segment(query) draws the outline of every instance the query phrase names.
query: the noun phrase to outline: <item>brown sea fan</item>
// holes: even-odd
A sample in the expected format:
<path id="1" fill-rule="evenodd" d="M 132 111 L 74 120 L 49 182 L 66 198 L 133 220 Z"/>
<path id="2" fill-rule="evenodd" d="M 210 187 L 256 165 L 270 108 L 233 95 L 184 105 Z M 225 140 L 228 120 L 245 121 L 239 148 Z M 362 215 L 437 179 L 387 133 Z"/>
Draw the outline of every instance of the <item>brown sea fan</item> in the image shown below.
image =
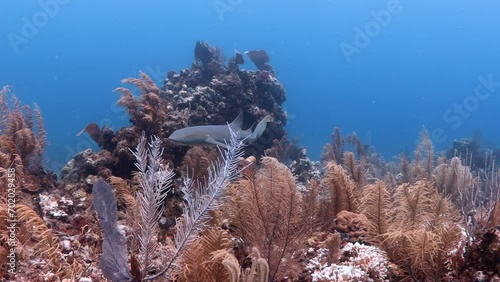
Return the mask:
<path id="1" fill-rule="evenodd" d="M 393 210 L 393 222 L 401 227 L 395 229 L 407 230 L 411 228 L 415 228 L 427 222 L 430 209 L 430 195 L 433 189 L 432 183 L 425 180 L 421 180 L 412 185 L 405 183 L 401 185 L 396 189 L 395 200 L 397 205 Z"/>
<path id="2" fill-rule="evenodd" d="M 320 200 L 320 213 L 321 221 L 324 227 L 330 226 L 333 222 L 333 220 L 338 213 L 344 210 L 354 212 L 358 212 L 360 196 L 360 193 L 356 185 L 345 171 L 342 166 L 332 161 L 327 164 L 325 168 L 325 172 L 323 177 L 321 180 L 321 190 L 319 194 Z"/>
<path id="3" fill-rule="evenodd" d="M 311 222 L 304 213 L 304 207 L 299 193 L 295 185 L 295 180 L 289 169 L 274 158 L 264 157 L 258 170 L 253 178 L 242 179 L 233 185 L 231 200 L 229 206 L 232 221 L 237 231 L 249 247 L 256 247 L 269 264 L 269 281 L 279 280 L 287 276 L 295 276 L 291 267 L 296 259 L 292 255 L 300 250 L 301 244 L 305 239 L 305 233 L 309 230 Z"/>
<path id="4" fill-rule="evenodd" d="M 419 143 L 414 152 L 415 157 L 411 167 L 412 173 L 412 177 L 411 181 L 416 181 L 420 179 L 430 179 L 434 168 L 434 152 L 433 145 L 427 130 L 424 128 L 420 134 L 420 139 Z"/>
<path id="5" fill-rule="evenodd" d="M 366 181 L 365 170 L 362 163 L 356 161 L 354 153 L 350 152 L 345 152 L 343 158 L 344 167 L 347 173 L 349 174 L 356 184 L 358 189 L 361 189 L 364 185 Z"/>
<path id="6" fill-rule="evenodd" d="M 213 228 L 205 231 L 198 240 L 192 243 L 188 250 L 182 255 L 179 265 L 181 266 L 174 275 L 176 277 L 176 281 L 184 282 L 204 281 L 202 282 L 229 281 L 231 273 L 223 264 L 223 259 L 230 259 L 231 255 L 227 252 L 233 247 L 228 232 L 218 228 Z"/>
<path id="7" fill-rule="evenodd" d="M 0 148 L 2 153 L 9 154 L 11 159 L 14 154 L 18 154 L 22 159 L 24 167 L 33 171 L 38 171 L 42 166 L 42 157 L 46 143 L 46 133 L 44 128 L 44 124 L 40 108 L 35 104 L 33 110 L 29 106 L 21 104 L 17 97 L 11 92 L 9 87 L 7 86 L 0 91 L 0 105 L 1 115 L 0 128 L 1 132 L 0 139 Z M 33 125 L 33 112 L 34 110 L 36 125 L 35 129 Z"/>
<path id="8" fill-rule="evenodd" d="M 342 157 L 343 157 L 345 141 L 344 137 L 342 136 L 339 128 L 335 127 L 333 132 L 331 134 L 332 142 L 325 145 L 322 152 L 321 157 L 321 161 L 325 164 L 331 161 L 338 163 L 336 164 L 341 164 L 343 160 Z"/>
<path id="9" fill-rule="evenodd" d="M 448 273 L 447 262 L 450 252 L 458 247 L 458 243 L 461 239 L 461 232 L 460 217 L 456 209 L 447 198 L 438 194 L 432 182 L 425 180 L 419 180 L 413 185 L 405 183 L 396 188 L 395 201 L 389 228 L 383 235 L 384 240 L 382 245 L 391 259 L 405 270 L 409 278 L 424 281 L 439 281 Z"/>
<path id="10" fill-rule="evenodd" d="M 366 186 L 363 191 L 363 195 L 361 199 L 360 212 L 366 216 L 369 222 L 368 229 L 368 239 L 376 242 L 380 244 L 383 240 L 382 235 L 386 233 L 389 229 L 390 223 L 390 214 L 392 201 L 388 190 L 385 183 L 379 180 L 376 183 Z"/>

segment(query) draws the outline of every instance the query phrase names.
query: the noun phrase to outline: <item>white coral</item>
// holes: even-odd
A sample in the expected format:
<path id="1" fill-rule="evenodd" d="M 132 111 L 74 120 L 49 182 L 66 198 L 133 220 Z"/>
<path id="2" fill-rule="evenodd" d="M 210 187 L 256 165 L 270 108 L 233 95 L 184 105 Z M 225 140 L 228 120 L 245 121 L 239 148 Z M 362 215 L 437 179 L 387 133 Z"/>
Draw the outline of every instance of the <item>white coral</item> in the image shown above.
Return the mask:
<path id="1" fill-rule="evenodd" d="M 323 281 L 387 281 L 387 270 L 388 262 L 385 252 L 376 247 L 363 245 L 358 243 L 348 243 L 340 252 L 348 255 L 343 262 L 336 264 L 330 264 L 325 261 L 328 255 L 328 250 L 323 248 L 318 249 L 316 256 L 310 259 L 306 267 L 311 273 L 312 281 L 318 282 Z"/>
<path id="2" fill-rule="evenodd" d="M 65 218 L 69 216 L 67 212 L 73 205 L 73 201 L 65 199 L 64 197 L 60 198 L 58 196 L 44 192 L 39 195 L 39 204 L 43 212 L 44 216 L 48 216 L 52 218 Z"/>

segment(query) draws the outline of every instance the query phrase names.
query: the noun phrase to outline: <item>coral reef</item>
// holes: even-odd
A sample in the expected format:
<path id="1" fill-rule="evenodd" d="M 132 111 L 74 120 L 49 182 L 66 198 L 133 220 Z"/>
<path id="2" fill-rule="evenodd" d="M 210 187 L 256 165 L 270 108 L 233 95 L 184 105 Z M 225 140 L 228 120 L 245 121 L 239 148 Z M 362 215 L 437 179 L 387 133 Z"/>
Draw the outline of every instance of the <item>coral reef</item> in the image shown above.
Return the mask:
<path id="1" fill-rule="evenodd" d="M 36 281 L 42 278 L 48 280 L 68 279 L 75 280 L 83 273 L 83 264 L 80 258 L 85 257 L 91 260 L 95 251 L 85 253 L 89 248 L 79 248 L 79 240 L 83 239 L 85 235 L 79 236 L 79 228 L 83 226 L 76 223 L 77 217 L 84 221 L 86 217 L 78 214 L 84 214 L 77 200 L 70 192 L 60 188 L 54 173 L 45 171 L 43 167 L 43 154 L 47 136 L 40 109 L 35 105 L 34 109 L 21 103 L 8 87 L 4 87 L 0 92 L 0 105 L 2 116 L 0 127 L 0 227 L 0 253 L 4 254 L 0 260 L 2 277 L 19 281 Z M 24 273 L 24 275 L 13 275 L 13 272 Z M 59 232 L 53 232 L 55 227 Z"/>
<path id="2" fill-rule="evenodd" d="M 86 150 L 75 155 L 61 171 L 59 180 L 43 168 L 43 154 L 47 139 L 40 108 L 23 106 L 7 86 L 0 91 L 0 244 L 0 271 L 3 281 L 122 281 L 299 281 L 491 281 L 498 280 L 500 253 L 500 170 L 496 167 L 495 151 L 473 147 L 479 142 L 459 142 L 453 155 L 436 157 L 429 135 L 424 129 L 414 153 L 401 156 L 398 163 L 387 163 L 371 147 L 364 145 L 354 132 L 344 137 L 338 128 L 334 129 L 331 143 L 325 145 L 320 164 L 307 157 L 307 150 L 288 140 L 284 127 L 287 121 L 282 105 L 285 100 L 285 91 L 268 65 L 269 57 L 263 52 L 250 53 L 259 70 L 239 70 L 244 57 L 237 50 L 227 65 L 220 49 L 203 42 L 196 42 L 194 65 L 178 73 L 169 72 L 163 85 L 158 88 L 145 73 L 121 81 L 138 89 L 138 96 L 129 88 L 116 88 L 118 104 L 129 114 L 131 124 L 116 131 L 92 123 L 83 129 L 100 147 L 99 151 Z M 167 138 L 175 130 L 189 126 L 226 123 L 242 112 L 245 116 L 245 129 L 269 114 L 272 118 L 267 130 L 256 143 L 247 146 L 233 131 L 227 148 L 178 146 Z M 486 152 L 481 164 L 468 154 Z"/>

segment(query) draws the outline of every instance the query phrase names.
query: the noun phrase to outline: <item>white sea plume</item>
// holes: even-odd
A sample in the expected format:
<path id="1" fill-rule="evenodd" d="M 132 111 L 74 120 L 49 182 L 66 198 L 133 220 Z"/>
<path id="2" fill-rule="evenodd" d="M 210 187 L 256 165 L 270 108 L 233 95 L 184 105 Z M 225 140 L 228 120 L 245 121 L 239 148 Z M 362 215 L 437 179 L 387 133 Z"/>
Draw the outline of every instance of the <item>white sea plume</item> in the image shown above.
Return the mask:
<path id="1" fill-rule="evenodd" d="M 229 128 L 231 135 L 226 151 L 222 154 L 222 158 L 212 163 L 209 168 L 208 180 L 206 186 L 202 186 L 191 179 L 185 178 L 182 190 L 186 204 L 183 211 L 183 217 L 178 219 L 176 225 L 177 231 L 174 240 L 176 249 L 172 257 L 165 265 L 165 267 L 156 274 L 145 278 L 145 280 L 149 280 L 157 278 L 163 275 L 170 269 L 185 247 L 198 238 L 200 230 L 204 228 L 209 218 L 209 212 L 219 207 L 224 197 L 225 190 L 229 182 L 234 180 L 239 175 L 238 160 L 243 154 L 244 140 L 235 132 Z"/>
<path id="2" fill-rule="evenodd" d="M 139 254 L 141 265 L 141 272 L 143 276 L 147 273 L 150 267 L 151 256 L 156 251 L 157 247 L 158 222 L 164 210 L 164 201 L 167 194 L 171 189 L 172 183 L 173 171 L 169 168 L 162 165 L 162 154 L 163 152 L 161 139 L 153 135 L 151 142 L 148 144 L 144 132 L 140 139 L 135 151 L 131 151 L 135 157 L 137 162 L 135 164 L 138 170 L 140 185 L 142 189 L 137 193 L 137 198 L 140 215 L 140 230 L 138 238 L 139 242 Z"/>

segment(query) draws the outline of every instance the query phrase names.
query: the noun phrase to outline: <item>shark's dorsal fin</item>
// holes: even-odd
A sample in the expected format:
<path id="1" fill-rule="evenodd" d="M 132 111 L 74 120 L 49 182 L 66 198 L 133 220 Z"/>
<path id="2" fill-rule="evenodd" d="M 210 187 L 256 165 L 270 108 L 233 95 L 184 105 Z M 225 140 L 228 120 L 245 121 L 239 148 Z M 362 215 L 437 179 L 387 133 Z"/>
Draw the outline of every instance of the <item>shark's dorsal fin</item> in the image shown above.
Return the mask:
<path id="1" fill-rule="evenodd" d="M 241 113 L 228 125 L 234 130 L 241 130 L 243 125 L 243 116 L 244 118 L 243 112 L 239 112 Z"/>

